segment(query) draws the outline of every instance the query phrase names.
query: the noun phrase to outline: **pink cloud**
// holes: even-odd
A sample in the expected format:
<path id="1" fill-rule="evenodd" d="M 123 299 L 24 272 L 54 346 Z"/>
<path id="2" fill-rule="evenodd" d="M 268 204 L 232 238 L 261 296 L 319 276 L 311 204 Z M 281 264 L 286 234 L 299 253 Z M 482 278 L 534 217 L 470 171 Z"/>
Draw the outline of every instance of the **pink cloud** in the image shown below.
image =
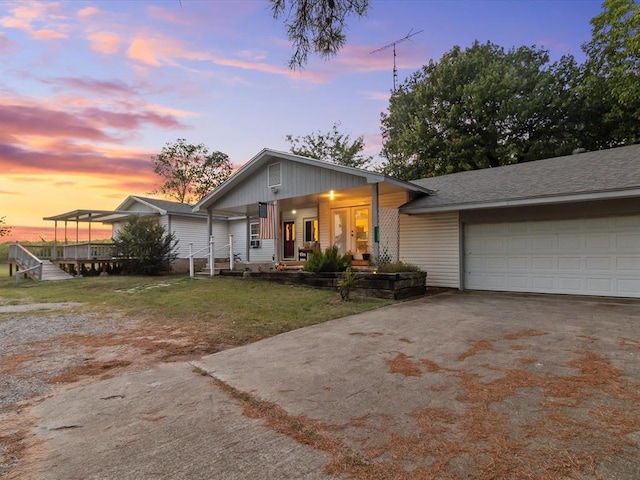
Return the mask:
<path id="1" fill-rule="evenodd" d="M 149 17 L 154 19 L 177 25 L 187 26 L 192 24 L 192 21 L 184 15 L 180 15 L 178 11 L 174 9 L 170 10 L 156 5 L 151 5 L 146 8 Z"/>
<path id="2" fill-rule="evenodd" d="M 18 6 L 9 10 L 10 15 L 0 18 L 0 26 L 7 28 L 16 28 L 22 30 L 34 38 L 41 40 L 45 40 L 59 38 L 65 38 L 66 34 L 63 32 L 66 27 L 63 21 L 65 17 L 62 13 L 60 4 L 55 2 L 41 2 L 30 0 L 25 0 L 17 4 Z M 47 22 L 47 28 L 40 28 L 33 25 L 35 24 L 42 24 Z"/>
<path id="3" fill-rule="evenodd" d="M 16 44 L 10 40 L 5 36 L 1 33 L 0 34 L 0 54 L 7 54 L 11 52 L 14 48 Z"/>
<path id="4" fill-rule="evenodd" d="M 91 44 L 92 49 L 98 52 L 106 54 L 113 54 L 117 52 L 124 41 L 119 35 L 111 32 L 102 31 L 90 34 L 87 37 Z"/>
<path id="5" fill-rule="evenodd" d="M 102 11 L 96 7 L 90 6 L 80 10 L 77 12 L 78 16 L 84 18 L 92 16 L 100 13 Z"/>
<path id="6" fill-rule="evenodd" d="M 98 80 L 86 78 L 62 78 L 44 79 L 42 82 L 48 84 L 58 84 L 65 88 L 71 89 L 75 91 L 80 90 L 86 91 L 96 95 L 138 95 L 137 89 L 120 80 Z"/>

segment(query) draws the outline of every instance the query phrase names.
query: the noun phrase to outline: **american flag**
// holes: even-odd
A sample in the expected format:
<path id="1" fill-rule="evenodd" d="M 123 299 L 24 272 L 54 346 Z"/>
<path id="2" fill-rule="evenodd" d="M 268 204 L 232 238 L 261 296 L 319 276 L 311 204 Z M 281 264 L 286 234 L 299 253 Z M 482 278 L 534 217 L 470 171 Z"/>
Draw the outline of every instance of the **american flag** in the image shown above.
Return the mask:
<path id="1" fill-rule="evenodd" d="M 275 206 L 271 203 L 259 203 L 258 207 L 259 215 L 259 239 L 275 239 L 275 227 L 274 223 L 275 213 Z"/>

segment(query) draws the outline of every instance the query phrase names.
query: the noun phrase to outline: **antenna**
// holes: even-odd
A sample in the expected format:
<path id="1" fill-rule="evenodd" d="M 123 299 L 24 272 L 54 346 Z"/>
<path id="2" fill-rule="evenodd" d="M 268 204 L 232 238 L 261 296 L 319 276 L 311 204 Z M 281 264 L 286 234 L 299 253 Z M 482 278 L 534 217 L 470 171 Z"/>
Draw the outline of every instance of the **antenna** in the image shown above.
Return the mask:
<path id="1" fill-rule="evenodd" d="M 404 37 L 386 45 L 369 53 L 372 54 L 391 48 L 393 48 L 393 91 L 396 92 L 397 80 L 396 54 L 396 45 L 403 42 L 408 40 L 412 37 L 424 31 L 425 30 L 421 30 L 413 33 L 413 27 L 408 34 Z"/>

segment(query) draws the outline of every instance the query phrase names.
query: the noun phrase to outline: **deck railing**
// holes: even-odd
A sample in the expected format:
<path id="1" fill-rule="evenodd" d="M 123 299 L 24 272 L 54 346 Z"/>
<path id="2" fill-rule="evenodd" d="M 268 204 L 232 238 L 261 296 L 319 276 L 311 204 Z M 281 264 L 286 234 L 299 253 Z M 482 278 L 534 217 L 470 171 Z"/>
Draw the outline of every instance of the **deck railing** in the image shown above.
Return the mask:
<path id="1" fill-rule="evenodd" d="M 19 284 L 20 276 L 23 274 L 27 273 L 35 279 L 40 280 L 42 279 L 42 261 L 19 243 L 9 245 L 9 260 L 14 261 L 23 268 L 23 272 L 16 272 L 16 280 Z"/>
<path id="2" fill-rule="evenodd" d="M 100 244 L 85 242 L 87 243 L 81 243 L 65 245 L 63 247 L 63 251 L 62 260 L 71 260 L 112 259 L 115 255 L 115 244 L 111 243 L 100 243 Z"/>

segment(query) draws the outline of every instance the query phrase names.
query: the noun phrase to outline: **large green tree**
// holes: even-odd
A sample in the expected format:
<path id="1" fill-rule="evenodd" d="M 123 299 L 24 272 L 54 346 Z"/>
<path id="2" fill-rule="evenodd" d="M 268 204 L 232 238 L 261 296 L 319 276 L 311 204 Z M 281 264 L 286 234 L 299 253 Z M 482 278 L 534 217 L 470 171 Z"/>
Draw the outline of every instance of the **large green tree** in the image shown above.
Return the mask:
<path id="1" fill-rule="evenodd" d="M 162 183 L 153 193 L 160 193 L 177 201 L 183 203 L 197 202 L 227 179 L 232 174 L 232 166 L 227 155 L 218 151 L 210 152 L 204 144 L 188 144 L 185 139 L 180 138 L 174 143 L 167 143 L 158 155 L 152 157 L 153 170 L 161 179 Z"/>
<path id="2" fill-rule="evenodd" d="M 344 45 L 346 41 L 346 23 L 349 16 L 361 17 L 366 13 L 369 7 L 369 0 L 270 0 L 272 13 L 275 19 L 285 18 L 285 23 L 288 37 L 294 48 L 294 52 L 289 62 L 290 68 L 294 69 L 302 67 L 307 63 L 309 53 L 315 53 L 326 59 L 335 55 Z"/>
<path id="3" fill-rule="evenodd" d="M 506 51 L 493 43 L 476 43 L 464 50 L 457 46 L 447 53 L 437 62 L 432 61 L 414 74 L 392 95 L 388 112 L 382 114 L 383 154 L 386 160 L 381 169 L 386 173 L 407 179 L 412 179 L 521 162 L 569 153 L 580 144 L 575 140 L 575 129 L 570 112 L 576 107 L 576 98 L 571 88 L 577 77 L 578 70 L 575 61 L 569 56 L 551 65 L 546 50 L 523 46 Z"/>
<path id="4" fill-rule="evenodd" d="M 591 20 L 592 28 L 592 39 L 582 46 L 587 57 L 583 67 L 583 78 L 578 90 L 582 97 L 585 108 L 584 117 L 589 149 L 603 148 L 640 142 L 640 4 L 632 0 L 604 0 L 603 11 Z"/>
<path id="5" fill-rule="evenodd" d="M 331 132 L 323 133 L 318 131 L 304 136 L 295 137 L 288 135 L 284 138 L 291 144 L 290 151 L 294 154 L 318 159 L 356 168 L 365 168 L 370 164 L 372 157 L 361 154 L 364 149 L 364 140 L 363 136 L 359 136 L 355 140 L 351 140 L 350 135 L 339 131 L 340 123 L 338 122 L 333 125 Z"/>

